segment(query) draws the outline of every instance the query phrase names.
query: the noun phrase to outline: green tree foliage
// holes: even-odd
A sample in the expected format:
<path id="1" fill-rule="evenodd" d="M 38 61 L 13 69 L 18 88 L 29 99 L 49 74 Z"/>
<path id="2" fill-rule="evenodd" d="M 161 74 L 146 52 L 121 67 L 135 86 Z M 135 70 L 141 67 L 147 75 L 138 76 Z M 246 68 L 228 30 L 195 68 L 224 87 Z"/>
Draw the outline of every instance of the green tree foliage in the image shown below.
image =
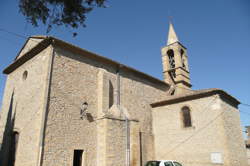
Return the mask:
<path id="1" fill-rule="evenodd" d="M 19 0 L 19 8 L 21 13 L 25 16 L 27 21 L 31 23 L 33 26 L 37 26 L 40 22 L 47 26 L 47 33 L 51 30 L 54 25 L 58 26 L 62 26 L 63 25 L 67 27 L 71 27 L 75 29 L 79 27 L 80 26 L 85 27 L 86 14 L 90 12 L 96 7 L 105 7 L 104 3 L 108 0 Z"/>

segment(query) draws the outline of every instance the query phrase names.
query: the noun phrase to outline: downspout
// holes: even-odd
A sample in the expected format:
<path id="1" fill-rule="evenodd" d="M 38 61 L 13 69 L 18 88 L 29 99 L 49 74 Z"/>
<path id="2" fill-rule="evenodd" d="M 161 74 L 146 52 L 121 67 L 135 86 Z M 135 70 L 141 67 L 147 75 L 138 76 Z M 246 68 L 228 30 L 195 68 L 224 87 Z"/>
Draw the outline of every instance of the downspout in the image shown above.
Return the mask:
<path id="1" fill-rule="evenodd" d="M 49 60 L 48 73 L 46 80 L 48 83 L 45 89 L 45 93 L 46 95 L 44 97 L 44 101 L 47 101 L 44 104 L 44 109 L 42 117 L 42 121 L 41 125 L 39 141 L 39 150 L 37 162 L 37 166 L 42 166 L 43 160 L 42 162 L 42 158 L 44 153 L 44 145 L 45 133 L 46 127 L 47 117 L 49 106 L 50 95 L 51 87 L 52 75 L 53 65 L 55 54 L 54 48 L 53 45 L 54 40 L 52 40 L 51 49 L 51 56 Z"/>
<path id="2" fill-rule="evenodd" d="M 120 101 L 121 94 L 121 90 L 120 73 L 120 68 L 123 66 L 119 65 L 118 67 L 116 77 L 117 75 L 117 104 L 120 111 L 124 114 L 125 118 L 126 134 L 126 166 L 130 166 L 130 129 L 129 120 L 127 116 L 124 112 L 122 112 L 123 110 L 121 108 L 121 99 Z"/>
<path id="3" fill-rule="evenodd" d="M 129 121 L 127 117 L 124 117 L 127 119 L 125 120 L 126 126 L 126 165 L 129 166 L 130 166 L 130 126 Z"/>
<path id="4" fill-rule="evenodd" d="M 116 72 L 117 86 L 117 100 L 115 101 L 117 101 L 116 105 L 117 103 L 119 110 L 120 108 L 120 65 L 119 65 Z"/>

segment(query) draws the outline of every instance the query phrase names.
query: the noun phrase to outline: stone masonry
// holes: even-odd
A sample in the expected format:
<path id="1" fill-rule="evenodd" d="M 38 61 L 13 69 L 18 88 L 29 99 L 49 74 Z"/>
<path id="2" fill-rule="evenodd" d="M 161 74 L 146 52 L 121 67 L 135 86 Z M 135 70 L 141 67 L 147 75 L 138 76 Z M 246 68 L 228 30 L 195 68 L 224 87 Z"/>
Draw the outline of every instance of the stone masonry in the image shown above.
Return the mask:
<path id="1" fill-rule="evenodd" d="M 246 153 L 240 127 L 240 119 L 237 107 L 240 101 L 220 89 L 192 90 L 191 86 L 186 49 L 179 41 L 174 31 L 172 24 L 170 24 L 169 40 L 162 50 L 163 69 L 164 81 L 158 79 L 127 66 L 75 46 L 53 37 L 41 36 L 30 37 L 24 45 L 13 63 L 8 66 L 4 71 L 7 76 L 0 121 L 0 166 L 75 166 L 76 161 L 81 162 L 81 166 L 125 166 L 129 162 L 131 166 L 143 166 L 148 160 L 176 160 L 187 166 L 212 166 L 216 165 L 231 166 L 247 166 Z M 184 107 L 188 107 L 190 111 L 190 117 L 191 126 L 183 126 L 185 118 L 181 111 Z M 77 158 L 75 151 L 81 151 L 81 156 Z M 15 133 L 19 137 L 13 137 Z"/>

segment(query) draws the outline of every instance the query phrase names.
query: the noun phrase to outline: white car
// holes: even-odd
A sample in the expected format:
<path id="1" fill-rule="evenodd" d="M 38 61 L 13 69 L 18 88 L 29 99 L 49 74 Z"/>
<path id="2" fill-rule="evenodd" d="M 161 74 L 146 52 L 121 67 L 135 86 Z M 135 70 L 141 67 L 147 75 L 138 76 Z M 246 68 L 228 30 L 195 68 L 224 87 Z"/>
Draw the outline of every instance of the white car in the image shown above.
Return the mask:
<path id="1" fill-rule="evenodd" d="M 183 165 L 176 161 L 170 160 L 151 160 L 153 161 L 148 161 L 145 166 L 183 166 Z"/>

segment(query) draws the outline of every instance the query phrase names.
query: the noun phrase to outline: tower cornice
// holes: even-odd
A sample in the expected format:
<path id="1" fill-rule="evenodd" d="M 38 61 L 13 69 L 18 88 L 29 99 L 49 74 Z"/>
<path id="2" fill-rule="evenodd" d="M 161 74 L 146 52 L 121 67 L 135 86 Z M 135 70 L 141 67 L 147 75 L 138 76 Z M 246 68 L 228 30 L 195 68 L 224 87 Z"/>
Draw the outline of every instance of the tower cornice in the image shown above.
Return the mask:
<path id="1" fill-rule="evenodd" d="M 161 48 L 163 48 L 175 45 L 175 44 L 179 44 L 180 45 L 185 49 L 187 50 L 187 49 L 181 42 L 177 41 L 173 43 L 165 46 L 163 47 Z"/>

